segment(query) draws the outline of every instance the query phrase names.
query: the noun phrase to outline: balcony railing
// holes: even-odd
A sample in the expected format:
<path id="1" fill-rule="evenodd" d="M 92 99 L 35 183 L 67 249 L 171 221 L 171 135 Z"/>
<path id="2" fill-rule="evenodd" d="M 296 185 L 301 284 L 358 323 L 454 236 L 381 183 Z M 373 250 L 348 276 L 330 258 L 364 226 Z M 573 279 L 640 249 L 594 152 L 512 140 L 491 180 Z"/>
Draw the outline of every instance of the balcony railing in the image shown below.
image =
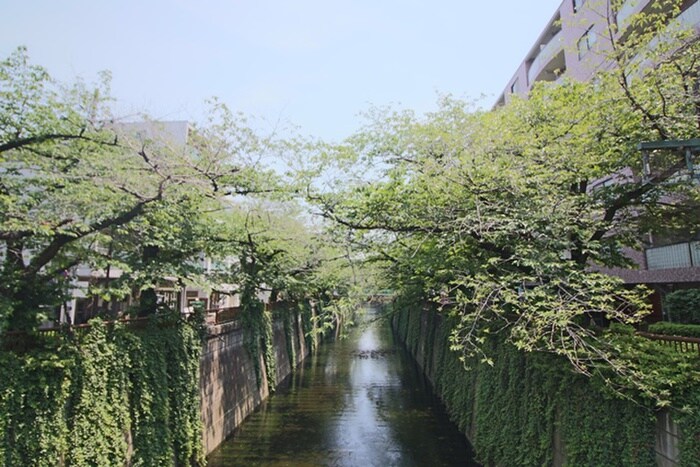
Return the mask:
<path id="1" fill-rule="evenodd" d="M 644 7 L 651 0 L 627 0 L 622 6 L 619 10 L 616 16 L 617 23 L 623 30 L 626 25 L 627 20 L 633 15 L 641 11 Z"/>
<path id="2" fill-rule="evenodd" d="M 627 27 L 629 21 L 632 16 L 644 10 L 651 0 L 627 0 L 621 7 L 616 16 L 618 26 L 620 31 L 624 31 Z M 689 6 L 681 12 L 677 19 L 682 28 L 689 28 L 698 24 L 700 24 L 700 2 L 695 1 Z"/>
<path id="3" fill-rule="evenodd" d="M 700 24 L 700 2 L 696 1 L 679 15 L 678 19 L 682 27 L 689 28 L 696 25 Z"/>
<path id="4" fill-rule="evenodd" d="M 213 324 L 220 324 L 237 321 L 241 316 L 241 307 L 227 307 L 225 308 L 218 308 L 206 310 L 207 321 Z"/>
<path id="5" fill-rule="evenodd" d="M 561 40 L 562 35 L 562 31 L 560 30 L 544 45 L 541 48 L 539 53 L 530 65 L 528 72 L 528 85 L 532 85 L 537 77 L 544 68 L 556 55 L 563 47 Z"/>

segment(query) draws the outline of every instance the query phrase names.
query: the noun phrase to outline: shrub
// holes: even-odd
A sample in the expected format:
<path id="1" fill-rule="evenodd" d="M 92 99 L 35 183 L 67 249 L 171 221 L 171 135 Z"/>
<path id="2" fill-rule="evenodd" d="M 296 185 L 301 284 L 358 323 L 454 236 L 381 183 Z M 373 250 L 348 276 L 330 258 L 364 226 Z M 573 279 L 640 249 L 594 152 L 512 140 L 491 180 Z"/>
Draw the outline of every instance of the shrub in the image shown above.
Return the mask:
<path id="1" fill-rule="evenodd" d="M 664 304 L 670 320 L 674 322 L 689 324 L 700 324 L 700 289 L 685 289 L 669 293 L 664 300 Z"/>
<path id="2" fill-rule="evenodd" d="M 700 338 L 700 325 L 662 322 L 649 325 L 649 332 L 656 334 L 692 337 Z"/>

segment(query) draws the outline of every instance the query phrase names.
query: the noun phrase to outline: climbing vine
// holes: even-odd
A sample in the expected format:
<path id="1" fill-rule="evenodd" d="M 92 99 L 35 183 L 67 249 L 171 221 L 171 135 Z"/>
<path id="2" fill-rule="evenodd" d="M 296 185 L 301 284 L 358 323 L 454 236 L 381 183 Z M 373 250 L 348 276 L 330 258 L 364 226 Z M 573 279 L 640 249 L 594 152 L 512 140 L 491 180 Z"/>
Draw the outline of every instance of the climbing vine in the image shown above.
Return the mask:
<path id="1" fill-rule="evenodd" d="M 572 372 L 562 358 L 552 354 L 524 353 L 507 342 L 491 339 L 483 344 L 491 364 L 476 358 L 464 359 L 460 353 L 449 350 L 451 330 L 457 317 L 446 311 L 424 311 L 420 301 L 412 304 L 401 302 L 394 303 L 393 326 L 398 336 L 419 359 L 458 428 L 470 438 L 480 461 L 487 465 L 552 465 L 555 459 L 568 465 L 621 465 L 656 466 L 654 446 L 656 430 L 657 401 L 645 394 L 629 394 L 624 398 L 602 379 L 613 377 L 603 372 L 591 378 Z M 680 441 L 681 465 L 697 465 L 700 461 L 700 415 L 696 409 L 700 404 L 699 362 L 692 356 L 682 356 L 653 342 L 637 338 L 630 332 L 613 329 L 609 338 L 616 343 L 621 352 L 635 352 L 639 363 L 658 370 L 659 378 L 669 383 L 670 409 L 683 434 Z"/>
<path id="2" fill-rule="evenodd" d="M 680 459 L 681 465 L 700 465 L 700 391 L 687 391 L 683 398 L 684 405 L 674 416 L 682 431 L 682 435 L 680 449 Z"/>
<path id="3" fill-rule="evenodd" d="M 21 465 L 52 466 L 62 464 L 68 451 L 70 436 L 66 406 L 70 393 L 69 376 L 75 365 L 66 349 L 56 349 L 57 353 L 47 351 L 19 356 L 4 352 L 0 356 L 4 375 L 0 380 L 0 425 L 2 436 L 0 443 L 0 453 L 3 465 Z"/>
<path id="4" fill-rule="evenodd" d="M 0 357 L 3 373 L 0 384 L 0 464 L 51 466 L 131 465 L 138 466 L 205 465 L 199 411 L 199 365 L 201 342 L 197 329 L 176 315 L 165 315 L 153 319 L 142 329 L 117 325 L 107 325 L 95 319 L 87 331 L 58 336 L 48 345 L 23 351 L 1 351 Z"/>
<path id="5" fill-rule="evenodd" d="M 75 443 L 68 452 L 68 465 L 97 465 L 101 463 L 119 464 L 125 457 L 129 447 L 125 436 L 131 429 L 132 418 L 130 415 L 129 392 L 130 380 L 128 360 L 117 358 L 126 347 L 123 340 L 124 330 L 120 329 L 110 333 L 102 321 L 94 320 L 90 331 L 77 339 L 73 348 L 75 365 L 71 376 L 70 403 L 68 408 L 69 422 Z"/>
<path id="6" fill-rule="evenodd" d="M 264 368 L 267 379 L 267 387 L 269 394 L 275 391 L 276 366 L 276 358 L 273 340 L 273 326 L 272 313 L 265 306 L 252 292 L 248 293 L 244 291 L 241 297 L 242 319 L 244 331 L 245 347 L 253 362 L 255 369 L 257 386 L 261 389 L 263 382 L 263 369 L 260 364 L 261 351 Z"/>
<path id="7" fill-rule="evenodd" d="M 276 386 L 276 355 L 274 345 L 274 335 L 272 313 L 267 309 L 263 307 L 262 316 L 262 340 L 261 344 L 264 350 L 264 355 L 263 353 L 268 385 L 268 393 L 274 393 Z"/>
<path id="8" fill-rule="evenodd" d="M 294 369 L 296 365 L 297 360 L 296 347 L 295 343 L 297 339 L 295 331 L 296 327 L 295 325 L 296 319 L 292 309 L 289 308 L 288 304 L 284 304 L 280 310 L 279 315 L 283 323 L 286 341 L 286 348 L 290 366 L 290 369 Z"/>
<path id="9" fill-rule="evenodd" d="M 310 353 L 315 353 L 318 345 L 318 341 L 314 317 L 313 305 L 307 301 L 300 301 L 297 305 L 302 321 L 302 327 L 304 331 L 305 344 Z M 316 306 L 320 306 L 320 304 L 316 302 Z"/>

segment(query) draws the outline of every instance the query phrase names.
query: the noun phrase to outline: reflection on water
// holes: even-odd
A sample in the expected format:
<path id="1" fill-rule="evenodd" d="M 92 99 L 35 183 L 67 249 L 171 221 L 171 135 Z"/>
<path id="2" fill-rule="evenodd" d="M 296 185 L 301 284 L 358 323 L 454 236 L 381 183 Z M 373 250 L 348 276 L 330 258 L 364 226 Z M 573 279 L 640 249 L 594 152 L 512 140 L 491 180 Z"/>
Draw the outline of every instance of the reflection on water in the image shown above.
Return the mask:
<path id="1" fill-rule="evenodd" d="M 289 378 L 284 382 L 275 394 L 244 422 L 232 437 L 209 457 L 209 466 L 255 465 L 276 466 L 440 466 L 475 465 L 470 448 L 463 437 L 449 421 L 408 356 L 396 345 L 386 322 L 382 320 L 360 327 L 347 339 L 323 346 L 318 355 L 311 357 Z"/>

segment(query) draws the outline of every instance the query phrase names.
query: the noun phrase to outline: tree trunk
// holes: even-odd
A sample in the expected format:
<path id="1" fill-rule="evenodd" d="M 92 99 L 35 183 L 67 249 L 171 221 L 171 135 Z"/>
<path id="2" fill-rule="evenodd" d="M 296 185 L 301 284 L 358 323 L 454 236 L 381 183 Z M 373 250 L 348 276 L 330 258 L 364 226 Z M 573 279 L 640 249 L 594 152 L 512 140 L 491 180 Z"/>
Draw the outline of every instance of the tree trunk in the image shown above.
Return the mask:
<path id="1" fill-rule="evenodd" d="M 149 316 L 155 314 L 157 307 L 157 295 L 154 287 L 149 287 L 149 288 L 142 290 L 140 295 L 138 311 L 137 315 L 140 317 Z M 159 247 L 152 245 L 146 245 L 143 250 L 142 256 L 144 265 L 146 267 L 155 260 L 159 252 Z"/>

